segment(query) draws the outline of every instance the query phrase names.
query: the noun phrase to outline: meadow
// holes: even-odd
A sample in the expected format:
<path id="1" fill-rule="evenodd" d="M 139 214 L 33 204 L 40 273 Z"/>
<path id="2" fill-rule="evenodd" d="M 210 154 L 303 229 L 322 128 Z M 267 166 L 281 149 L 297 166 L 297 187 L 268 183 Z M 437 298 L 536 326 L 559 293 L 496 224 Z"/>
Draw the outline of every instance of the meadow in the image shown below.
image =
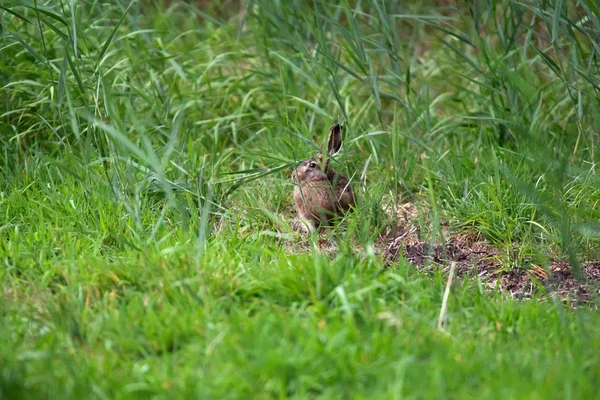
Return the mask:
<path id="1" fill-rule="evenodd" d="M 5 0 L 0 3 L 1 38 L 0 49 L 0 281 L 0 399 L 267 398 L 409 398 L 600 399 L 600 291 L 600 7 L 595 0 L 397 1 L 213 0 L 183 1 Z M 344 145 L 333 165 L 351 179 L 358 206 L 333 228 L 307 236 L 293 230 L 292 172 L 298 162 L 315 154 L 330 125 L 344 125 Z"/>

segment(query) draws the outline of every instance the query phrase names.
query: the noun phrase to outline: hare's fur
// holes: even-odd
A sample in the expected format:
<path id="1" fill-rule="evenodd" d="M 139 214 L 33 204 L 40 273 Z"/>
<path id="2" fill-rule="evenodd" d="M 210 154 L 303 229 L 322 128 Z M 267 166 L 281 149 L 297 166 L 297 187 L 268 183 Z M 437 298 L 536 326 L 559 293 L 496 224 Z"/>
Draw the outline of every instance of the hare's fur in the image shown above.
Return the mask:
<path id="1" fill-rule="evenodd" d="M 315 157 L 305 160 L 297 167 L 292 176 L 297 185 L 294 190 L 294 200 L 302 223 L 300 227 L 304 232 L 313 231 L 321 225 L 329 225 L 336 216 L 340 216 L 355 205 L 355 199 L 348 178 L 329 167 L 331 156 L 338 152 L 342 145 L 341 128 L 337 123 L 330 128 L 328 140 L 328 154 L 324 158 L 321 152 Z"/>

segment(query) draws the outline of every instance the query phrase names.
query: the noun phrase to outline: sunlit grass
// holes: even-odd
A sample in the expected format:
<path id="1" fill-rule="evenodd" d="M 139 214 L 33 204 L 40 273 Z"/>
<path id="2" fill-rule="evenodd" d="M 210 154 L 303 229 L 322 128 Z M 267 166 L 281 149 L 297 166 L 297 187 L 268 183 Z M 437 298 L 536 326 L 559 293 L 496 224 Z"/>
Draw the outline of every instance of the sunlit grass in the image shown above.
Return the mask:
<path id="1" fill-rule="evenodd" d="M 600 188 L 597 170 L 600 122 L 598 66 L 600 12 L 594 1 L 544 3 L 518 2 L 442 7 L 432 3 L 262 1 L 234 2 L 67 2 L 10 0 L 1 4 L 0 81 L 0 193 L 3 327 L 0 331 L 0 397 L 90 398 L 175 397 L 234 398 L 263 397 L 594 398 L 600 371 L 598 317 L 592 310 L 565 310 L 558 300 L 519 302 L 486 290 L 476 276 L 458 281 L 449 299 L 447 333 L 436 329 L 446 278 L 441 272 L 420 273 L 401 258 L 385 269 L 379 236 L 395 222 L 389 213 L 399 202 L 410 201 L 423 211 L 417 221 L 424 239 L 436 241 L 445 229 L 478 233 L 502 250 L 504 269 L 527 268 L 534 260 L 545 268 L 552 258 L 567 258 L 574 264 L 596 258 L 599 250 Z M 334 166 L 352 179 L 359 206 L 341 229 L 316 238 L 296 236 L 289 225 L 293 217 L 291 167 L 313 154 L 333 122 L 345 124 L 343 149 Z"/>

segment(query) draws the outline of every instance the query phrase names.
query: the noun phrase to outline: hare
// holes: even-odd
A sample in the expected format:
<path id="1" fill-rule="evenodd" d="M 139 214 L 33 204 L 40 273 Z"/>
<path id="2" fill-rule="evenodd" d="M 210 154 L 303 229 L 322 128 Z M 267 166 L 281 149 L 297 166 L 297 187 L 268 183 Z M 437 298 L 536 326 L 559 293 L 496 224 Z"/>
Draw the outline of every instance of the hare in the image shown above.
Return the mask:
<path id="1" fill-rule="evenodd" d="M 336 173 L 334 169 L 330 167 L 330 160 L 332 156 L 339 152 L 342 145 L 342 128 L 338 123 L 330 127 L 327 143 L 327 152 L 324 157 L 321 151 L 314 157 L 302 161 L 292 174 L 292 178 L 297 184 L 294 190 L 294 199 L 301 222 L 300 227 L 303 232 L 312 232 L 321 225 L 329 225 L 336 215 L 340 216 L 350 208 L 355 206 L 355 198 L 349 180 L 344 175 Z"/>

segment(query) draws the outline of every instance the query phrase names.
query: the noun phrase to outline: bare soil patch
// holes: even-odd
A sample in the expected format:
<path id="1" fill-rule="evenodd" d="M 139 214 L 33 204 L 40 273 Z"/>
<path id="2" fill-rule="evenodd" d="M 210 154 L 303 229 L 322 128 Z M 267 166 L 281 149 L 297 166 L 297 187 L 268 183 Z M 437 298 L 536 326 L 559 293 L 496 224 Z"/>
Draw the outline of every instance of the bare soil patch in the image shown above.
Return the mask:
<path id="1" fill-rule="evenodd" d="M 567 303 L 574 307 L 586 304 L 596 308 L 600 303 L 600 260 L 586 262 L 582 264 L 582 275 L 579 279 L 574 276 L 570 263 L 563 259 L 554 259 L 546 269 L 532 263 L 528 269 L 518 268 L 507 270 L 503 264 L 503 254 L 499 248 L 491 244 L 479 235 L 467 235 L 453 232 L 443 228 L 444 243 L 433 243 L 420 239 L 419 228 L 414 222 L 418 214 L 417 208 L 411 202 L 400 205 L 394 217 L 396 224 L 381 236 L 380 249 L 387 265 L 391 266 L 396 260 L 403 258 L 423 272 L 430 272 L 441 269 L 447 271 L 453 261 L 456 265 L 456 272 L 458 276 L 478 277 L 487 289 L 500 291 L 518 299 L 529 299 L 536 295 L 538 299 L 543 300 L 554 298 Z"/>

